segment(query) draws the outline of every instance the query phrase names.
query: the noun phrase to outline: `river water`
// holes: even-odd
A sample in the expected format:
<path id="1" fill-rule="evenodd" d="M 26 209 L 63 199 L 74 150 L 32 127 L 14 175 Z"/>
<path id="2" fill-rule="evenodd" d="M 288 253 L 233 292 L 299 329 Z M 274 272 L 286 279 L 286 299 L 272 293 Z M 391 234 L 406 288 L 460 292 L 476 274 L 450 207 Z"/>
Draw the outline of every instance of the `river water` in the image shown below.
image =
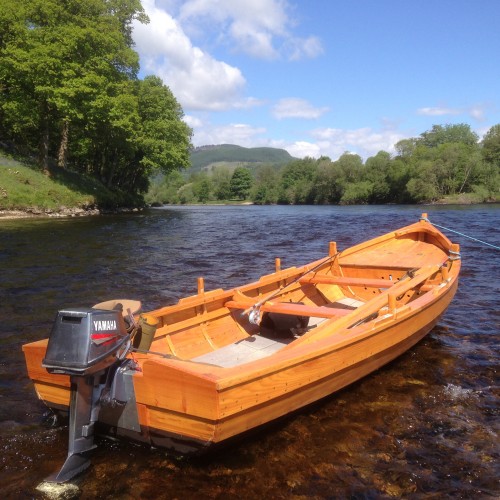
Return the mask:
<path id="1" fill-rule="evenodd" d="M 158 449 L 100 438 L 89 471 L 77 480 L 80 498 L 218 498 L 222 499 L 281 498 L 499 498 L 500 492 L 498 394 L 499 273 L 500 251 L 444 230 L 451 240 L 461 244 L 463 268 L 458 294 L 447 313 L 428 337 L 396 361 L 348 388 L 225 449 L 202 458 L 174 457 Z M 67 427 L 51 427 L 43 422 L 44 407 L 37 399 L 26 373 L 21 344 L 48 336 L 57 309 L 88 305 L 112 298 L 134 298 L 142 301 L 145 310 L 176 302 L 178 298 L 196 293 L 197 276 L 204 276 L 206 290 L 236 286 L 274 271 L 274 257 L 281 257 L 283 267 L 303 264 L 327 254 L 329 241 L 337 241 L 339 249 L 416 221 L 424 210 L 432 222 L 499 246 L 500 206 L 273 207 L 175 207 L 145 211 L 139 214 L 63 219 L 0 220 L 0 448 L 0 489 L 3 498 L 44 498 L 35 487 L 62 464 L 67 452 Z"/>

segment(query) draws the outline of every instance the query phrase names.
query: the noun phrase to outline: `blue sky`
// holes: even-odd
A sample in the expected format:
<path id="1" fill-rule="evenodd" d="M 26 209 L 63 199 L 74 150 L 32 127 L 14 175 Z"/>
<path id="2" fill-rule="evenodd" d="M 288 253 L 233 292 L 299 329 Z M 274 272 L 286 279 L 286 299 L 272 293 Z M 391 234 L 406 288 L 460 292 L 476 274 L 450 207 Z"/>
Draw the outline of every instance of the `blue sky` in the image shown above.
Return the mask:
<path id="1" fill-rule="evenodd" d="M 141 76 L 156 74 L 167 84 L 183 107 L 186 122 L 194 129 L 193 141 L 194 146 L 228 143 L 247 147 L 264 146 L 284 148 L 297 157 L 326 155 L 335 160 L 346 151 L 359 154 L 365 159 L 381 150 L 392 152 L 394 144 L 401 139 L 418 136 L 436 124 L 467 123 L 481 137 L 491 126 L 500 123 L 500 0 L 141 0 L 150 18 L 149 25 L 134 25 L 134 38 L 141 62 Z"/>

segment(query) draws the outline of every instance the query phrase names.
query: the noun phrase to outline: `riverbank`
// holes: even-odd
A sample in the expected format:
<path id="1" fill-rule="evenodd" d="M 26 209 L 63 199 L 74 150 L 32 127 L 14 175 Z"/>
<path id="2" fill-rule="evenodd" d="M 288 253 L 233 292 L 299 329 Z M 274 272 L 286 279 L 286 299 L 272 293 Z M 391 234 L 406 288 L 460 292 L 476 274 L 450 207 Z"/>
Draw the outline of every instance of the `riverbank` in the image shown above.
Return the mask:
<path id="1" fill-rule="evenodd" d="M 55 167 L 51 168 L 48 176 L 31 165 L 27 161 L 15 159 L 0 151 L 0 220 L 41 217 L 56 218 L 69 218 L 114 213 L 127 213 L 139 211 L 145 203 L 141 196 L 131 197 L 118 191 L 112 191 L 96 179 L 91 177 Z M 497 203 L 498 201 L 487 197 L 484 193 L 462 193 L 431 202 L 422 205 L 474 205 L 488 202 Z M 207 205 L 253 205 L 249 200 L 241 201 L 229 200 L 225 202 L 217 201 L 208 202 Z M 199 202 L 200 206 L 206 205 Z"/>
<path id="2" fill-rule="evenodd" d="M 106 213 L 116 213 L 136 211 L 145 204 L 142 197 L 129 195 L 116 189 L 112 190 L 93 177 L 52 166 L 48 172 L 42 172 L 27 160 L 13 158 L 0 150 L 0 219 L 8 219 L 42 217 L 73 217 L 99 215 Z"/>
<path id="3" fill-rule="evenodd" d="M 57 210 L 49 209 L 29 208 L 25 210 L 0 210 L 0 220 L 37 218 L 67 218 L 87 216 L 91 216 L 109 214 L 129 213 L 140 212 L 143 208 L 122 208 L 111 210 L 101 210 L 97 208 L 61 207 Z"/>

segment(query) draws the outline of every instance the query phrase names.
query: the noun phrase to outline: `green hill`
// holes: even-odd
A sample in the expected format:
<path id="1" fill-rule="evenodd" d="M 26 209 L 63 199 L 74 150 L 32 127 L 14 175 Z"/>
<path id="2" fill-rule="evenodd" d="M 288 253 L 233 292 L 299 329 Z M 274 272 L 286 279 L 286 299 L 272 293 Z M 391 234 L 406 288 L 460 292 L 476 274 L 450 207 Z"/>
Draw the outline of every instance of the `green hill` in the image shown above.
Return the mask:
<path id="1" fill-rule="evenodd" d="M 192 166 L 189 170 L 195 172 L 203 170 L 211 170 L 212 167 L 223 164 L 230 167 L 243 166 L 256 166 L 260 164 L 265 164 L 282 165 L 294 160 L 294 159 L 286 150 L 277 148 L 265 147 L 247 148 L 235 145 L 224 144 L 213 146 L 203 146 L 195 148 L 190 155 Z"/>

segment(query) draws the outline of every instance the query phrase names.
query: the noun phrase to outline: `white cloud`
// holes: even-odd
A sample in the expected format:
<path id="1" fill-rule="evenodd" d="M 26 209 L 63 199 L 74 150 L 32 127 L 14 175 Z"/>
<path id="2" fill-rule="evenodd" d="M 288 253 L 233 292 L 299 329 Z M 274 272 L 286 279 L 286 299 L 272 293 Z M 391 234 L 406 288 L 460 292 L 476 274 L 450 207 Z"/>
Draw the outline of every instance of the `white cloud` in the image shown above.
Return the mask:
<path id="1" fill-rule="evenodd" d="M 330 109 L 327 107 L 315 108 L 308 101 L 298 98 L 283 98 L 275 105 L 272 112 L 275 117 L 279 119 L 288 118 L 295 118 L 314 119 L 318 118 Z"/>
<path id="2" fill-rule="evenodd" d="M 305 38 L 294 37 L 289 28 L 293 25 L 293 20 L 290 15 L 290 8 L 286 0 L 188 0 L 181 6 L 179 19 L 191 32 L 206 35 L 210 33 L 215 34 L 216 40 L 225 44 L 233 50 L 244 53 L 256 58 L 272 60 L 281 57 L 285 57 L 291 60 L 316 57 L 324 51 L 319 38 L 313 36 Z"/>
<path id="3" fill-rule="evenodd" d="M 469 107 L 457 108 L 452 108 L 443 106 L 441 107 L 424 107 L 417 110 L 417 115 L 430 116 L 446 116 L 467 115 L 471 118 L 475 120 L 480 122 L 485 120 L 486 116 L 489 106 L 482 104 L 476 104 Z"/>
<path id="4" fill-rule="evenodd" d="M 481 122 L 485 120 L 486 116 L 486 111 L 485 106 L 481 105 L 477 105 L 473 106 L 469 109 L 469 113 L 471 117 L 477 121 Z"/>
<path id="5" fill-rule="evenodd" d="M 241 124 L 237 123 L 224 125 L 215 125 L 198 121 L 191 124 L 194 132 L 192 141 L 195 146 L 225 144 L 233 144 L 245 147 L 255 147 L 259 145 L 264 146 L 267 142 L 266 138 L 259 137 L 267 131 L 264 127 L 253 127 L 247 124 Z"/>
<path id="6" fill-rule="evenodd" d="M 358 154 L 365 159 L 374 155 L 381 150 L 389 152 L 394 152 L 394 145 L 406 136 L 395 130 L 386 130 L 376 131 L 367 127 L 353 130 L 346 130 L 330 128 L 325 128 L 313 130 L 310 135 L 315 138 L 321 154 L 336 159 L 347 151 Z"/>
<path id="7" fill-rule="evenodd" d="M 429 116 L 433 116 L 454 115 L 461 114 L 462 110 L 458 109 L 442 107 L 424 107 L 417 110 L 418 115 Z"/>
<path id="8" fill-rule="evenodd" d="M 310 157 L 314 158 L 318 158 L 324 154 L 321 151 L 321 147 L 317 144 L 305 141 L 297 141 L 287 145 L 283 148 L 287 150 L 293 157 L 299 158 Z"/>
<path id="9" fill-rule="evenodd" d="M 246 107 L 257 104 L 255 100 L 241 98 L 241 93 L 245 87 L 246 81 L 239 69 L 216 59 L 199 48 L 193 45 L 177 21 L 166 12 L 156 7 L 155 0 L 144 0 L 143 5 L 150 19 L 150 23 L 146 25 L 135 23 L 133 33 L 136 49 L 140 55 L 143 69 L 148 73 L 153 73 L 161 77 L 165 84 L 169 86 L 176 97 L 185 109 L 225 110 L 225 109 Z"/>
<path id="10" fill-rule="evenodd" d="M 183 120 L 189 127 L 193 129 L 198 128 L 203 126 L 203 123 L 201 119 L 195 116 L 191 115 L 184 115 Z"/>
<path id="11" fill-rule="evenodd" d="M 305 39 L 303 39 L 294 37 L 290 39 L 287 44 L 289 48 L 290 56 L 289 55 L 290 60 L 296 61 L 305 58 L 316 58 L 324 52 L 323 47 L 319 38 L 315 36 L 311 36 Z"/>
<path id="12" fill-rule="evenodd" d="M 334 161 L 346 152 L 358 154 L 365 160 L 381 151 L 394 152 L 394 144 L 407 137 L 396 130 L 383 130 L 377 131 L 367 127 L 353 130 L 346 130 L 330 128 L 315 129 L 309 133 L 313 140 L 293 140 L 269 138 L 267 129 L 263 127 L 255 127 L 248 124 L 236 123 L 225 125 L 215 125 L 197 118 L 193 120 L 190 116 L 188 123 L 194 129 L 193 144 L 199 146 L 210 144 L 234 144 L 245 147 L 272 147 L 285 149 L 293 156 L 299 158 L 309 157 L 318 158 L 322 156 L 328 156 Z"/>
<path id="13" fill-rule="evenodd" d="M 135 22 L 133 34 L 136 49 L 140 56 L 142 74 L 157 74 L 170 88 L 185 110 L 204 110 L 219 111 L 248 108 L 263 104 L 258 100 L 244 95 L 246 80 L 239 68 L 216 58 L 204 48 L 204 43 L 213 44 L 209 37 L 215 36 L 217 40 L 222 40 L 233 49 L 260 58 L 274 59 L 285 54 L 291 59 L 299 59 L 303 57 L 316 57 L 322 50 L 321 42 L 315 36 L 303 39 L 293 36 L 289 31 L 292 21 L 289 12 L 290 8 L 286 0 L 189 0 L 182 2 L 178 0 L 143 0 L 143 6 L 150 19 L 150 23 L 145 25 Z M 199 33 L 200 44 L 193 43 L 192 38 L 197 39 Z"/>

